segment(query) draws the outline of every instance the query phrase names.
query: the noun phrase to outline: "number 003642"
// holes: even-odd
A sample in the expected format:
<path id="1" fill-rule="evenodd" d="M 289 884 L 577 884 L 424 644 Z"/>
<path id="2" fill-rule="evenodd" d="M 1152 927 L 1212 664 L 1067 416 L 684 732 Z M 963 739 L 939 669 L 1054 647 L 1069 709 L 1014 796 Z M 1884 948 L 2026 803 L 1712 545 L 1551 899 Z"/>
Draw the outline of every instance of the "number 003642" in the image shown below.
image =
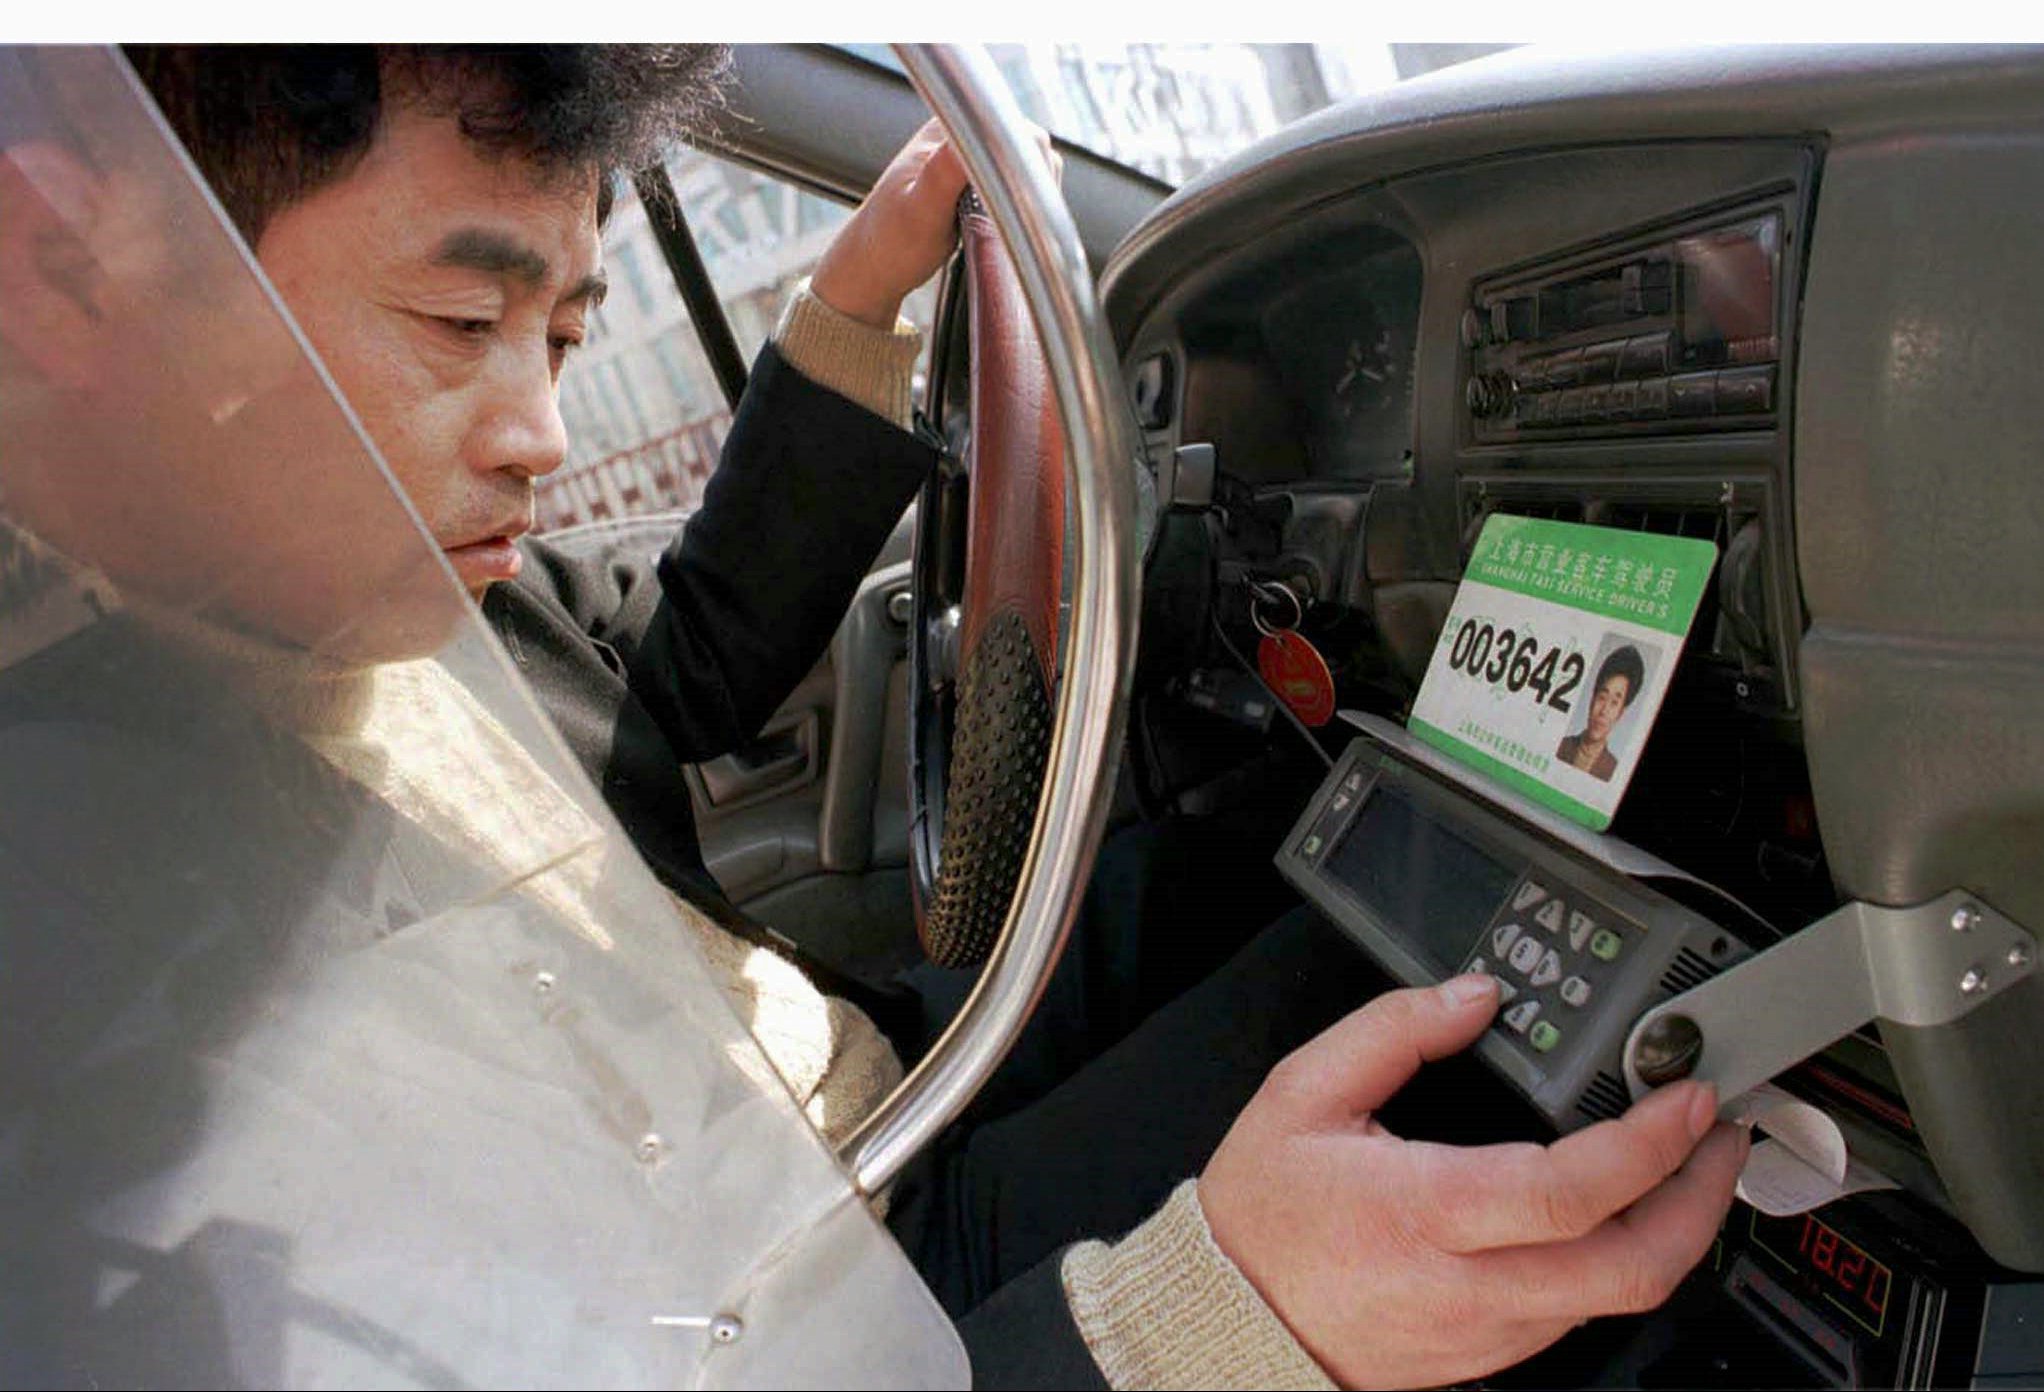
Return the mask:
<path id="1" fill-rule="evenodd" d="M 1562 653 L 1557 646 L 1543 646 L 1531 633 L 1520 633 L 1509 627 L 1499 629 L 1491 622 L 1473 618 L 1464 621 L 1451 642 L 1448 667 L 1494 686 L 1501 685 L 1512 694 L 1528 693 L 1532 699 L 1565 714 L 1571 710 L 1574 696 L 1585 674 L 1586 660 L 1581 652 Z"/>

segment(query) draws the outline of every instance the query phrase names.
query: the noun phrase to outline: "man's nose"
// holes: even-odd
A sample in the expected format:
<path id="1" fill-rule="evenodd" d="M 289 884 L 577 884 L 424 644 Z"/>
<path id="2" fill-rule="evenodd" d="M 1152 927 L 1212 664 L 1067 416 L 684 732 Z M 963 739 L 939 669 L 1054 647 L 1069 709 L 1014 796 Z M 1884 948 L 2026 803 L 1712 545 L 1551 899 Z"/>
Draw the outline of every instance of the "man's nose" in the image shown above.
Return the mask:
<path id="1" fill-rule="evenodd" d="M 536 361 L 523 353 L 515 364 L 507 363 L 487 402 L 476 467 L 489 471 L 505 470 L 536 479 L 552 472 L 566 460 L 568 441 L 550 361 L 543 352 Z"/>

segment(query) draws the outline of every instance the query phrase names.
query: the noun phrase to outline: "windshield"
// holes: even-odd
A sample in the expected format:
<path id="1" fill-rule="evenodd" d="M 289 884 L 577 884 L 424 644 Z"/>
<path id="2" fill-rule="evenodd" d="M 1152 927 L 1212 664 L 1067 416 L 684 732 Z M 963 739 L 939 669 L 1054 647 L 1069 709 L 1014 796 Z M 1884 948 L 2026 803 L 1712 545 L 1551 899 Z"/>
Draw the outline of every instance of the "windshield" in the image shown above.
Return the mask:
<path id="1" fill-rule="evenodd" d="M 1026 115 L 1054 135 L 1173 185 L 1182 183 L 1278 128 L 1325 106 L 1511 47 L 1507 44 L 1339 44 L 1035 43 L 987 45 L 989 53 Z M 843 48 L 900 72 L 900 64 L 887 45 L 844 44 Z"/>
<path id="2" fill-rule="evenodd" d="M 495 639 L 118 56 L 98 49 L 0 50 L 0 203 L 11 223 L 0 273 L 0 812 L 0 1227 L 0 1382 L 9 1385 L 646 1385 L 963 1383 L 965 1364 L 949 1324 L 800 1113 L 703 964 L 692 919 L 654 880 L 525 691 Z"/>

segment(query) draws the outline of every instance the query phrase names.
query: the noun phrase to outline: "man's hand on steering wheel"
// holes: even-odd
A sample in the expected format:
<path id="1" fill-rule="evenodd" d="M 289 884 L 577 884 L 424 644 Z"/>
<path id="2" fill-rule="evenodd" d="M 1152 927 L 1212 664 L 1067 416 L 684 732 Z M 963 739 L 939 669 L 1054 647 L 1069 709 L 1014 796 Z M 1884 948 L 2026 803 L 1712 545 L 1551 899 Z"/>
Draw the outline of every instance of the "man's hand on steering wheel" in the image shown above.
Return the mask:
<path id="1" fill-rule="evenodd" d="M 1477 1377 L 1525 1359 L 1593 1316 L 1648 1310 L 1660 1304 L 1707 1251 L 1729 1206 L 1748 1148 L 1742 1129 L 1715 1122 L 1714 1090 L 1689 1081 L 1660 1088 L 1621 1116 L 1554 1142 L 1462 1148 L 1399 1140 L 1371 1117 L 1423 1064 L 1474 1044 L 1497 1008 L 1495 981 L 1461 976 L 1434 989 L 1389 991 L 1283 1060 L 1236 1122 L 1199 1181 L 1199 1198 L 1216 1241 L 1328 1372 L 1347 1387 L 1429 1387 Z"/>
<path id="2" fill-rule="evenodd" d="M 837 233 L 812 275 L 811 292 L 841 314 L 880 328 L 893 328 L 903 299 L 937 273 L 955 246 L 957 205 L 967 183 L 962 164 L 934 118 L 919 129 L 889 164 L 850 220 Z M 1037 144 L 1055 174 L 1062 166 L 1046 131 L 1031 128 Z"/>

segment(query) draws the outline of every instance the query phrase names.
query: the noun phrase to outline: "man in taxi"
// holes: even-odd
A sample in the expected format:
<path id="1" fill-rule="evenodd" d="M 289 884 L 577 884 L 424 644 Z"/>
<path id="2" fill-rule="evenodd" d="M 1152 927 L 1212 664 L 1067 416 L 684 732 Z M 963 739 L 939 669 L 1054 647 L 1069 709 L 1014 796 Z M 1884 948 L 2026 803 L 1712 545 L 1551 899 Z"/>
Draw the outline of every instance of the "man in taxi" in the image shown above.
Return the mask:
<path id="1" fill-rule="evenodd" d="M 603 289 L 599 242 L 610 174 L 652 158 L 701 111 L 719 59 L 714 50 L 134 50 L 138 70 L 443 549 L 663 883 L 714 921 L 687 914 L 709 958 L 739 982 L 766 946 L 704 873 L 678 769 L 747 737 L 810 666 L 932 457 L 905 427 L 914 338 L 895 311 L 948 253 L 961 167 L 928 127 L 902 151 L 834 243 L 760 357 L 703 507 L 656 565 L 622 556 L 590 561 L 526 539 L 533 484 L 566 456 L 556 381 Z M 1422 1063 L 1461 1051 L 1482 1033 L 1497 1003 L 1488 977 L 1384 994 L 1353 1013 L 1325 934 L 1297 916 L 1262 935 L 1223 971 L 1035 1104 L 952 1136 L 894 1191 L 889 1222 L 961 1322 L 981 1384 L 1434 1386 L 1518 1362 L 1591 1316 L 1656 1305 L 1709 1246 L 1745 1152 L 1705 1087 L 1683 1083 L 1559 1143 L 1465 1149 L 1400 1140 L 1376 1116 Z M 10 352 L 50 362 L 52 336 L 119 332 L 118 288 L 77 275 L 92 242 L 93 177 L 49 150 L 0 156 L 0 276 L 39 316 L 0 322 Z M 811 1014 L 831 1038 L 760 1040 L 820 1128 L 842 1135 L 900 1074 L 889 1042 L 851 1003 Z M 67 517 L 62 480 L 6 498 L 13 523 L 62 547 Z M 772 989 L 819 998 L 818 983 L 787 974 Z M 1281 1021 L 1257 1037 L 1249 1016 Z"/>

